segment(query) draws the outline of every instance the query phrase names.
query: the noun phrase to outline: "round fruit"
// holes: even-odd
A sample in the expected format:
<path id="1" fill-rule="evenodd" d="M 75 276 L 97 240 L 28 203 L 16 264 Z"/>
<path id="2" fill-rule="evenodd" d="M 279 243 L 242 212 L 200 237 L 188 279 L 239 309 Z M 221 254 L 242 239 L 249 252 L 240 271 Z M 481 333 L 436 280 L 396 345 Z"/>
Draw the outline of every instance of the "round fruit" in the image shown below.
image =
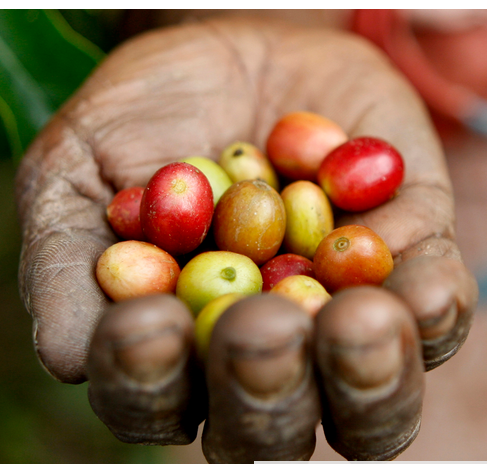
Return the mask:
<path id="1" fill-rule="evenodd" d="M 307 112 L 295 112 L 286 115 L 278 121 L 268 137 L 266 151 L 271 162 L 277 171 L 290 179 L 314 181 L 321 163 L 327 154 L 335 148 L 348 140 L 348 136 L 338 124 L 318 114 Z"/>
<path id="2" fill-rule="evenodd" d="M 220 166 L 225 170 L 234 183 L 244 180 L 250 180 L 259 179 L 265 181 L 272 187 L 278 191 L 279 189 L 279 182 L 277 176 L 273 167 L 269 160 L 258 148 L 251 144 L 246 142 L 235 142 L 224 149 L 221 155 L 219 162 Z"/>
<path id="3" fill-rule="evenodd" d="M 286 215 L 283 202 L 278 192 L 262 180 L 245 180 L 232 185 L 221 198 L 215 210 L 213 222 L 213 230 L 216 243 L 219 249 L 239 253 L 249 257 L 259 266 L 275 256 L 280 247 L 284 237 L 286 225 Z"/>
<path id="4" fill-rule="evenodd" d="M 220 315 L 234 303 L 247 296 L 239 293 L 231 293 L 222 295 L 209 302 L 201 311 L 198 315 L 195 321 L 195 340 L 197 352 L 201 359 L 205 360 L 207 356 L 212 330 Z"/>
<path id="5" fill-rule="evenodd" d="M 210 183 L 212 189 L 214 202 L 215 207 L 224 192 L 231 186 L 233 182 L 223 168 L 214 161 L 208 158 L 197 156 L 181 159 L 181 161 L 188 163 L 200 169 L 207 178 Z"/>
<path id="6" fill-rule="evenodd" d="M 280 281 L 285 278 L 292 275 L 304 275 L 314 277 L 313 263 L 305 257 L 290 253 L 289 253 L 276 256 L 263 265 L 260 270 L 263 278 L 263 291 L 269 291 Z"/>
<path id="7" fill-rule="evenodd" d="M 404 175 L 404 160 L 397 150 L 385 141 L 371 137 L 360 137 L 351 140 L 338 147 L 323 160 L 318 173 L 318 182 L 333 203 L 340 208 L 347 211 L 356 212 L 364 211 L 380 205 L 392 198 L 403 181 Z"/>
<path id="8" fill-rule="evenodd" d="M 285 278 L 275 285 L 270 291 L 272 293 L 277 293 L 290 299 L 296 302 L 307 312 L 312 316 L 315 316 L 318 312 L 332 297 L 318 281 L 311 277 L 303 275 L 293 275 Z"/>
<path id="9" fill-rule="evenodd" d="M 140 204 L 144 191 L 144 187 L 131 187 L 121 190 L 116 194 L 107 208 L 107 218 L 113 230 L 120 238 L 128 240 L 137 240 L 141 241 L 145 239 L 141 226 L 140 219 Z"/>
<path id="10" fill-rule="evenodd" d="M 174 258 L 166 252 L 155 245 L 144 242 L 130 240 L 117 243 L 106 249 L 97 262 L 96 271 L 96 277 L 101 288 L 112 300 L 117 301 L 144 296 L 155 293 L 173 293 L 181 270 Z"/>
<path id="11" fill-rule="evenodd" d="M 202 242 L 208 233 L 211 223 L 214 209 L 211 185 L 205 175 L 197 168 L 190 164 L 182 162 L 176 162 L 167 165 L 158 170 L 150 180 L 145 190 L 141 203 L 140 216 L 142 229 L 149 241 L 175 256 L 187 253 L 197 248 Z"/>
<path id="12" fill-rule="evenodd" d="M 312 259 L 319 244 L 324 237 L 333 230 L 334 222 L 332 209 L 327 197 L 321 188 L 315 184 L 309 181 L 297 181 L 288 185 L 281 193 L 282 198 L 286 209 L 286 231 L 284 239 L 284 247 L 288 252 L 293 253 Z"/>
<path id="13" fill-rule="evenodd" d="M 323 285 L 328 292 L 332 293 L 346 287 L 368 284 L 375 285 L 381 285 L 393 269 L 393 260 L 390 250 L 382 238 L 369 228 L 361 225 L 348 225 L 336 229 L 323 239 L 317 249 L 314 259 L 315 277 Z"/>
<path id="14" fill-rule="evenodd" d="M 179 277 L 176 288 L 176 296 L 186 303 L 196 316 L 204 306 L 214 299 L 222 295 L 230 293 L 240 293 L 246 295 L 262 292 L 262 277 L 259 269 L 255 263 L 249 258 L 240 254 L 226 251 L 212 251 L 198 254 L 184 266 Z"/>

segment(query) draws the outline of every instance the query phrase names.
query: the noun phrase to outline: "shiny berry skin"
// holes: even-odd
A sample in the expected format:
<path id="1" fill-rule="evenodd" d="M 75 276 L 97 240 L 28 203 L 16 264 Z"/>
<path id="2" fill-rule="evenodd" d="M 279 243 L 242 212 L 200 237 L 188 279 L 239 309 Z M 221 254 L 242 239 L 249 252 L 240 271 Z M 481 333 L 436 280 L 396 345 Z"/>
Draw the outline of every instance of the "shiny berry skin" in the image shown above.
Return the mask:
<path id="1" fill-rule="evenodd" d="M 144 191 L 144 187 L 132 187 L 121 190 L 116 194 L 107 208 L 107 218 L 113 230 L 120 238 L 128 240 L 137 240 L 141 241 L 145 240 L 140 223 L 140 204 Z"/>
<path id="2" fill-rule="evenodd" d="M 259 266 L 271 259 L 277 254 L 284 238 L 286 226 L 286 212 L 284 204 L 278 192 L 263 180 L 243 180 L 232 185 L 222 196 L 216 207 L 212 227 L 216 244 L 220 250 L 230 251 L 244 255 L 250 258 Z"/>
<path id="3" fill-rule="evenodd" d="M 311 277 L 314 277 L 313 262 L 305 257 L 291 253 L 287 253 L 276 256 L 263 265 L 260 269 L 263 279 L 263 291 L 269 291 L 280 281 L 289 276 L 294 275 L 303 275 Z"/>
<path id="4" fill-rule="evenodd" d="M 325 288 L 328 292 L 332 293 L 344 288 L 360 285 L 381 285 L 392 271 L 394 266 L 391 253 L 387 245 L 381 237 L 369 228 L 361 225 L 347 225 L 336 229 L 324 238 L 318 246 L 313 261 L 314 265 L 315 277 Z"/>
<path id="5" fill-rule="evenodd" d="M 369 210 L 382 204 L 394 197 L 404 178 L 404 161 L 399 152 L 387 142 L 373 137 L 359 137 L 346 142 L 331 152 L 322 162 L 318 172 L 318 182 L 334 205 L 346 211 L 357 212 Z"/>
<path id="6" fill-rule="evenodd" d="M 281 174 L 290 179 L 315 181 L 320 164 L 327 154 L 336 147 L 348 140 L 348 136 L 338 124 L 327 118 L 312 112 L 299 111 L 285 115 L 276 123 L 268 137 L 266 145 L 266 153 L 276 170 Z"/>
<path id="7" fill-rule="evenodd" d="M 174 256 L 178 256 L 194 250 L 202 243 L 210 228 L 214 210 L 213 194 L 210 183 L 204 174 L 197 168 L 189 163 L 179 162 L 174 162 L 159 169 L 148 182 L 141 202 L 140 217 L 143 232 L 149 241 Z"/>
<path id="8" fill-rule="evenodd" d="M 96 268 L 96 278 L 103 291 L 114 301 L 120 301 L 156 293 L 171 293 L 175 291 L 180 271 L 179 265 L 171 255 L 153 244 L 134 240 L 117 242 L 105 250 L 98 260 Z"/>

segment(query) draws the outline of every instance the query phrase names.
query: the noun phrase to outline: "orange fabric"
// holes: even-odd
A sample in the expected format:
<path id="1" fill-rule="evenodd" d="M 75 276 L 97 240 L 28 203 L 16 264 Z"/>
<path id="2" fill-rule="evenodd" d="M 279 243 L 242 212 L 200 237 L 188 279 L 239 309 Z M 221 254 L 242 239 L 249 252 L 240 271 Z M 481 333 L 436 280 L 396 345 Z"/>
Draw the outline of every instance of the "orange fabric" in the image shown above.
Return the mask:
<path id="1" fill-rule="evenodd" d="M 408 20 L 396 10 L 388 9 L 364 9 L 355 11 L 352 18 L 351 29 L 355 32 L 369 39 L 388 54 L 391 59 L 417 89 L 425 101 L 433 111 L 445 117 L 462 121 L 477 117 L 477 112 L 481 101 L 478 94 L 478 88 L 473 91 L 469 85 L 470 74 L 472 66 L 485 72 L 485 79 L 476 75 L 476 81 L 485 82 L 487 91 L 487 27 L 478 33 L 476 39 L 476 50 L 482 50 L 481 58 L 477 59 L 474 64 L 472 60 L 473 54 L 468 55 L 463 53 L 457 56 L 452 56 L 455 47 L 448 46 L 448 41 L 430 40 L 435 34 L 433 33 L 423 41 L 420 36 L 417 36 Z M 457 73 L 440 71 L 438 64 L 442 60 L 450 66 L 454 66 L 456 62 L 461 63 L 464 69 L 460 70 L 451 68 Z M 468 34 L 455 33 L 455 44 L 464 37 L 468 38 L 469 43 L 465 42 L 468 47 L 472 47 L 473 41 Z M 430 50 L 423 48 L 434 44 L 434 61 Z M 441 34 L 437 33 L 439 39 Z M 480 65 L 485 62 L 485 66 Z"/>

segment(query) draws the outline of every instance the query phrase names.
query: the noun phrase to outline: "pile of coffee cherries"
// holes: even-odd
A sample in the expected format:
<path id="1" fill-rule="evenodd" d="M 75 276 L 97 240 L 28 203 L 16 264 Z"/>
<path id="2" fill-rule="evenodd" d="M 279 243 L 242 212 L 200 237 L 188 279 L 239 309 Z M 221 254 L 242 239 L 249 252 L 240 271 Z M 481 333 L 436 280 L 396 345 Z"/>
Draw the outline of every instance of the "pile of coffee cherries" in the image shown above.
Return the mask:
<path id="1" fill-rule="evenodd" d="M 196 318 L 196 338 L 200 356 L 205 357 L 213 325 L 221 314 L 236 301 L 260 292 L 274 292 L 293 300 L 313 317 L 340 289 L 360 285 L 381 285 L 393 269 L 393 258 L 384 240 L 369 228 L 356 223 L 335 227 L 338 218 L 379 207 L 397 196 L 404 177 L 404 162 L 399 152 L 386 141 L 373 137 L 350 138 L 338 124 L 318 114 L 307 112 L 295 112 L 286 115 L 275 124 L 268 137 L 265 152 L 247 142 L 234 142 L 223 150 L 217 162 L 203 157 L 190 157 L 161 167 L 145 186 L 135 186 L 118 192 L 107 209 L 107 218 L 113 230 L 121 240 L 107 249 L 98 260 L 96 274 L 100 286 L 109 298 L 116 301 L 157 293 L 173 293 L 185 303 Z"/>

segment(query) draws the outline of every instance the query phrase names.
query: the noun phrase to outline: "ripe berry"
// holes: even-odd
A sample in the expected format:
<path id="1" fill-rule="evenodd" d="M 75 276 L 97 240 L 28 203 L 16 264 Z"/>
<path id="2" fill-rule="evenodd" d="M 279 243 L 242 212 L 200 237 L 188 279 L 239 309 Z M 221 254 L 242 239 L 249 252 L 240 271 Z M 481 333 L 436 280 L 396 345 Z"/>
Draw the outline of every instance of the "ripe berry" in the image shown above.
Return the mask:
<path id="1" fill-rule="evenodd" d="M 392 198 L 403 181 L 404 173 L 404 163 L 402 157 L 396 149 L 385 141 L 371 137 L 360 137 L 348 141 L 331 152 L 322 162 L 318 172 L 318 182 L 332 202 L 340 208 L 347 211 L 356 212 L 364 211 L 380 205 Z"/>

